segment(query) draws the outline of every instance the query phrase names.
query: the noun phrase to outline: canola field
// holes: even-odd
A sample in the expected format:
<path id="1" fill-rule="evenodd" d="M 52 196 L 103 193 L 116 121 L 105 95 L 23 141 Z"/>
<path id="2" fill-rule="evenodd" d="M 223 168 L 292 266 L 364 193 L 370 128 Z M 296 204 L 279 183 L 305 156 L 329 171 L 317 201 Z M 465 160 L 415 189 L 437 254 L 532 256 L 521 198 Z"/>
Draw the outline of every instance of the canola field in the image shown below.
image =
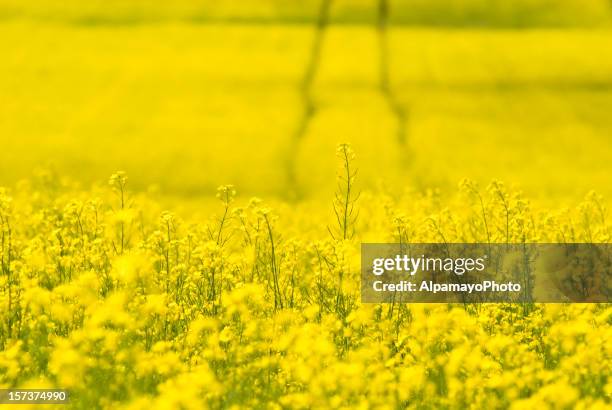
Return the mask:
<path id="1" fill-rule="evenodd" d="M 605 409 L 611 407 L 612 308 L 607 304 L 361 304 L 359 247 L 362 242 L 441 243 L 609 243 L 612 147 L 612 16 L 609 1 L 376 1 L 349 0 L 330 2 L 327 19 L 320 20 L 327 1 L 256 0 L 239 4 L 203 1 L 0 2 L 0 388 L 61 388 L 70 392 L 70 403 L 46 408 L 103 409 L 299 408 L 454 409 Z"/>
<path id="2" fill-rule="evenodd" d="M 140 191 L 156 185 L 167 194 L 192 197 L 212 192 L 219 184 L 232 183 L 244 194 L 294 198 L 329 197 L 333 191 L 334 151 L 337 142 L 349 141 L 360 155 L 360 181 L 365 187 L 390 186 L 451 189 L 465 176 L 486 184 L 495 176 L 523 190 L 534 199 L 573 205 L 591 189 L 610 195 L 609 172 L 612 95 L 612 42 L 608 29 L 538 27 L 524 30 L 435 29 L 392 26 L 387 34 L 388 64 L 381 68 L 380 36 L 373 27 L 362 25 L 332 25 L 326 30 L 312 80 L 304 88 L 315 34 L 309 25 L 206 24 L 164 23 L 86 26 L 16 19 L 0 24 L 3 58 L 0 81 L 4 102 L 0 122 L 3 148 L 0 152 L 0 183 L 13 184 L 39 167 L 74 177 L 87 185 L 103 180 L 115 169 L 127 170 Z M 390 97 L 380 87 L 384 78 L 389 85 Z"/>

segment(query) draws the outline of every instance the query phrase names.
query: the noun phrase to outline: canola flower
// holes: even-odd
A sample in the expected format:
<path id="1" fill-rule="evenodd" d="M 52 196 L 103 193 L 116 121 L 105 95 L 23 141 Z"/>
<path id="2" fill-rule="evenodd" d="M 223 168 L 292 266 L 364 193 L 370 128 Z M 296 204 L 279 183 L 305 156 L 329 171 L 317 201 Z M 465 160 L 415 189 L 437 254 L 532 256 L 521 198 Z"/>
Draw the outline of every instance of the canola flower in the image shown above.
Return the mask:
<path id="1" fill-rule="evenodd" d="M 112 174 L 109 187 L 83 191 L 47 178 L 22 183 L 13 190 L 0 189 L 1 258 L 0 305 L 0 388 L 53 387 L 70 390 L 71 408 L 184 409 L 217 408 L 421 408 L 609 409 L 611 396 L 612 310 L 608 304 L 511 305 L 507 304 L 459 305 L 360 304 L 359 244 L 365 237 L 398 242 L 610 242 L 610 230 L 604 200 L 593 192 L 575 209 L 532 209 L 527 198 L 496 181 L 483 191 L 470 181 L 462 181 L 458 195 L 445 198 L 437 191 L 411 192 L 399 197 L 383 192 L 356 194 L 354 153 L 348 144 L 338 147 L 339 166 L 338 191 L 327 211 L 290 207 L 270 207 L 256 197 L 244 203 L 230 184 L 217 190 L 217 216 L 191 222 L 161 208 L 146 195 L 131 193 L 125 173 Z M 329 228 L 304 221 L 331 213 Z"/>

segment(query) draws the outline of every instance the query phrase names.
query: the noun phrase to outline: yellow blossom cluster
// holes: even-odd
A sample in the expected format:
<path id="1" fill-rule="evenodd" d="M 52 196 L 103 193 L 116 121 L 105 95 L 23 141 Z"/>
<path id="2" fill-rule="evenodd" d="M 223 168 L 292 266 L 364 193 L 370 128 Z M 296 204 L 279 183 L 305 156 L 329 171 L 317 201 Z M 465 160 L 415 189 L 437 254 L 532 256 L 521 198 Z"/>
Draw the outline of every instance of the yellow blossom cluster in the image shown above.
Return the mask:
<path id="1" fill-rule="evenodd" d="M 366 240 L 413 242 L 610 242 L 610 231 L 603 199 L 592 193 L 576 209 L 534 209 L 526 198 L 496 181 L 483 190 L 470 181 L 461 182 L 458 195 L 445 196 L 435 191 L 401 193 L 365 192 L 360 197 L 354 192 L 353 153 L 347 145 L 337 151 L 341 162 L 338 191 L 326 211 L 306 204 L 269 206 L 256 198 L 246 201 L 237 196 L 234 186 L 221 186 L 209 217 L 195 220 L 165 210 L 148 196 L 130 192 L 126 174 L 113 174 L 109 186 L 84 191 L 60 181 L 54 184 L 34 180 L 0 191 L 1 255 L 0 302 L 0 388 L 52 387 L 70 390 L 71 408 L 179 409 L 224 408 L 359 408 L 472 409 L 495 408 L 530 409 L 606 409 L 611 400 L 612 310 L 608 304 L 513 305 L 509 304 L 360 304 L 359 243 Z"/>

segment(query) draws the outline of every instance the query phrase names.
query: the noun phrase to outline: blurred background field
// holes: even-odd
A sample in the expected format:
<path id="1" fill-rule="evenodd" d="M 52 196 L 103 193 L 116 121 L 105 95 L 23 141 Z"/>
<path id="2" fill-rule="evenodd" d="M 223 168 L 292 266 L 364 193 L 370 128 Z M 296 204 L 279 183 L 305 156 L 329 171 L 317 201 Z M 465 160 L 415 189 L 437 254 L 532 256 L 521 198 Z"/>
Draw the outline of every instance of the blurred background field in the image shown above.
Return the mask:
<path id="1" fill-rule="evenodd" d="M 157 21 L 209 22 L 216 21 L 264 22 L 269 23 L 284 22 L 307 23 L 316 21 L 322 2 L 318 0 L 252 0 L 230 1 L 200 0 L 177 0 L 170 2 L 162 0 L 65 0 L 61 2 L 46 0 L 3 0 L 0 6 L 0 17 L 7 19 L 14 18 L 29 18 L 83 24 L 127 24 Z M 560 26 L 609 24 L 611 16 L 609 0 L 408 0 L 388 0 L 389 5 L 393 11 L 390 15 L 390 21 L 397 24 L 466 26 L 470 25 L 519 27 L 533 25 L 551 25 Z M 376 21 L 377 0 L 332 0 L 331 23 L 370 23 Z"/>
<path id="2" fill-rule="evenodd" d="M 393 190 L 455 187 L 464 176 L 485 183 L 496 177 L 524 190 L 529 197 L 546 202 L 575 202 L 592 188 L 610 198 L 610 160 L 612 156 L 612 2 L 600 0 L 449 1 L 400 0 L 387 2 L 388 12 L 380 20 L 380 2 L 361 0 L 331 1 L 328 24 L 317 32 L 320 9 L 327 2 L 266 0 L 231 2 L 195 1 L 0 1 L 0 185 L 12 184 L 42 167 L 73 177 L 87 186 L 122 168 L 129 173 L 131 186 L 141 190 L 156 184 L 165 194 L 181 198 L 207 196 L 220 184 L 233 183 L 241 193 L 281 198 L 328 198 L 333 189 L 335 168 L 334 148 L 338 142 L 351 142 L 357 154 L 362 189 L 384 184 Z M 322 43 L 319 58 L 311 57 L 318 37 Z M 312 82 L 307 79 L 308 66 L 312 66 Z"/>

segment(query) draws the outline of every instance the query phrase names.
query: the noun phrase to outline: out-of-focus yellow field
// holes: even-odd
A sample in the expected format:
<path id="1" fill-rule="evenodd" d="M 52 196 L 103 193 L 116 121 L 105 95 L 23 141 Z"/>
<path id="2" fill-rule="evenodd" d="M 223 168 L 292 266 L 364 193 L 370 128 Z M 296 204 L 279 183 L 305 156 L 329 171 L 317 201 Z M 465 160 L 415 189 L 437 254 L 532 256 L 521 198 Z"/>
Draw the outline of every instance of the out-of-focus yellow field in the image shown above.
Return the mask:
<path id="1" fill-rule="evenodd" d="M 317 22 L 324 1 L 257 0 L 248 2 L 176 1 L 0 1 L 0 388 L 68 388 L 72 409 L 183 409 L 220 408 L 606 409 L 611 405 L 612 310 L 609 304 L 364 304 L 360 303 L 360 242 L 479 242 L 610 243 L 611 228 L 607 206 L 612 190 L 612 33 L 610 3 L 604 0 L 391 1 L 384 22 L 376 17 L 387 1 L 344 0 L 331 2 L 328 24 Z"/>
<path id="2" fill-rule="evenodd" d="M 393 28 L 389 34 L 389 76 L 395 98 L 405 115 L 398 119 L 379 88 L 379 45 L 376 30 L 367 26 L 340 26 L 330 28 L 323 46 L 320 66 L 311 88 L 316 109 L 302 138 L 294 139 L 303 108 L 299 87 L 309 55 L 313 32 L 308 26 L 152 24 L 132 26 L 80 26 L 11 21 L 0 26 L 3 54 L 0 81 L 3 96 L 0 117 L 2 183 L 13 183 L 38 167 L 51 167 L 61 174 L 70 174 L 87 185 L 104 178 L 109 169 L 127 169 L 141 189 L 155 183 L 171 194 L 196 196 L 208 193 L 221 183 L 233 183 L 244 193 L 288 197 L 293 190 L 306 197 L 331 193 L 335 145 L 344 140 L 352 143 L 363 160 L 360 166 L 360 182 L 371 188 L 381 181 L 402 190 L 405 186 L 449 188 L 464 176 L 487 183 L 493 176 L 514 184 L 540 200 L 581 198 L 592 187 L 609 194 L 609 174 L 612 92 L 612 38 L 608 30 L 444 30 Z M 398 143 L 397 128 L 405 128 L 405 144 Z M 290 180 L 288 166 L 294 169 L 296 181 Z"/>

